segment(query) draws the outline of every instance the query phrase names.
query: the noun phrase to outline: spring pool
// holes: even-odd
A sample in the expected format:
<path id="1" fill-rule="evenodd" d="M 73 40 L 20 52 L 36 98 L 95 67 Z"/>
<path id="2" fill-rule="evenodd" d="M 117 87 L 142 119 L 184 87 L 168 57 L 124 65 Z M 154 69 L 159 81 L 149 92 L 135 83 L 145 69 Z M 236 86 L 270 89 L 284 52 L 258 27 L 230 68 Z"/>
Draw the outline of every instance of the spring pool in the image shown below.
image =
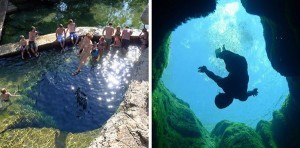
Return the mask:
<path id="1" fill-rule="evenodd" d="M 99 128 L 104 124 L 117 109 L 123 99 L 126 89 L 131 78 L 131 73 L 134 66 L 134 62 L 137 61 L 140 55 L 140 51 L 137 46 L 130 46 L 127 55 L 120 54 L 119 51 L 111 51 L 104 55 L 101 60 L 96 62 L 91 60 L 83 67 L 81 72 L 75 76 L 71 75 L 76 69 L 79 63 L 79 57 L 75 54 L 79 51 L 71 48 L 64 53 L 60 53 L 59 50 L 49 50 L 42 52 L 39 57 L 22 60 L 20 56 L 2 59 L 0 59 L 1 72 L 0 73 L 0 81 L 1 87 L 6 87 L 11 93 L 15 92 L 22 97 L 11 97 L 12 105 L 6 109 L 22 112 L 23 108 L 30 109 L 34 113 L 43 114 L 35 123 L 28 121 L 18 127 L 51 127 L 70 132 L 81 132 L 88 131 Z M 75 92 L 78 88 L 86 95 L 87 103 L 86 109 L 77 103 Z M 34 103 L 25 104 L 22 99 L 30 101 Z"/>

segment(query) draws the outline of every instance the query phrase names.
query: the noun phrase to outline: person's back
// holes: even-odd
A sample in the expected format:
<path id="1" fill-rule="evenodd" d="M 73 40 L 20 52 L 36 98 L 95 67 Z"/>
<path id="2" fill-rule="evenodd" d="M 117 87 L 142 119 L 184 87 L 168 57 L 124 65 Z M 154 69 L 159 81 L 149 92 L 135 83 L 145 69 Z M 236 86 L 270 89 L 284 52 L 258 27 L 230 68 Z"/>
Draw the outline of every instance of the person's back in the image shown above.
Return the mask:
<path id="1" fill-rule="evenodd" d="M 113 35 L 114 31 L 114 27 L 113 29 L 112 24 L 109 24 L 109 26 L 106 26 L 103 31 L 103 33 L 106 39 L 111 39 Z"/>
<path id="2" fill-rule="evenodd" d="M 242 56 L 225 49 L 225 47 L 223 44 L 223 50 L 222 52 L 220 48 L 216 50 L 216 57 L 224 60 L 224 61 L 226 65 L 226 69 L 229 73 L 227 77 L 223 78 L 220 78 L 222 77 L 216 75 L 212 72 L 207 69 L 206 66 L 199 67 L 199 72 L 204 73 L 210 78 L 216 82 L 218 86 L 222 88 L 224 92 L 225 93 L 220 93 L 216 96 L 215 101 L 216 106 L 221 109 L 226 107 L 230 105 L 232 102 L 234 98 L 238 99 L 241 101 L 246 101 L 249 96 L 256 96 L 258 93 L 256 88 L 251 91 L 247 91 L 248 87 L 249 77 L 247 69 L 247 63 L 246 59 Z"/>
<path id="3" fill-rule="evenodd" d="M 130 40 L 130 37 L 132 33 L 132 31 L 129 31 L 128 28 L 125 28 L 122 32 L 122 39 Z"/>
<path id="4" fill-rule="evenodd" d="M 245 58 L 244 57 L 225 49 L 223 49 L 223 50 L 219 55 L 218 57 L 224 60 L 226 66 L 226 70 L 229 72 L 228 76 L 224 78 L 224 83 L 222 89 L 223 89 L 225 93 L 227 93 L 235 98 L 241 98 L 247 91 L 249 79 L 247 68 L 247 62 Z"/>

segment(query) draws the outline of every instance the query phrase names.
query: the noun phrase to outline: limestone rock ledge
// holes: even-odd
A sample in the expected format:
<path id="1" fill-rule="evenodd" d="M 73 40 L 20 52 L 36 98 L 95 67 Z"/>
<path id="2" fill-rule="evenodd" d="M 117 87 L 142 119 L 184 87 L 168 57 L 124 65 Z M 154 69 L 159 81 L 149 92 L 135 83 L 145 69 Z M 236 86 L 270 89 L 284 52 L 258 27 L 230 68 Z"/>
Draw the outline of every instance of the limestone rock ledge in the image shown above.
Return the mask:
<path id="1" fill-rule="evenodd" d="M 126 91 L 124 100 L 121 104 L 117 112 L 109 119 L 105 125 L 101 128 L 99 136 L 90 144 L 90 147 L 116 147 L 120 148 L 127 147 L 148 147 L 149 138 L 148 133 L 149 133 L 148 104 L 149 95 L 148 68 L 148 50 L 142 52 L 140 59 L 136 64 L 133 75 L 131 83 L 130 83 L 127 91 Z"/>

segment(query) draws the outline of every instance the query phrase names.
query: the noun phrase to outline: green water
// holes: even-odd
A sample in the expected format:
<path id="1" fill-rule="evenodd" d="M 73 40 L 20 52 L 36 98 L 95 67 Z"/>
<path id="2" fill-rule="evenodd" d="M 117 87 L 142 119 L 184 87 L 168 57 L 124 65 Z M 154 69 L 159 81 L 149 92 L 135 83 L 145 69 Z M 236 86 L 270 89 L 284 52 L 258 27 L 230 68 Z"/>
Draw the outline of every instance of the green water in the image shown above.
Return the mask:
<path id="1" fill-rule="evenodd" d="M 112 22 L 114 27 L 118 25 L 125 28 L 125 25 L 135 28 L 142 28 L 143 26 L 140 17 L 144 9 L 148 2 L 147 0 L 91 0 L 87 1 L 73 0 L 63 0 L 62 3 L 52 4 L 54 5 L 38 4 L 34 3 L 30 4 L 16 4 L 19 9 L 20 10 L 16 12 L 7 16 L 5 22 L 2 40 L 1 40 L 0 44 L 15 42 L 19 42 L 19 37 L 22 33 L 28 39 L 28 33 L 32 25 L 36 26 L 38 31 L 41 35 L 55 32 L 58 24 L 62 24 L 66 27 L 69 19 L 72 19 L 76 22 L 77 26 L 97 26 L 101 27 L 106 26 L 108 22 Z M 65 10 L 59 8 L 64 2 L 67 6 Z"/>

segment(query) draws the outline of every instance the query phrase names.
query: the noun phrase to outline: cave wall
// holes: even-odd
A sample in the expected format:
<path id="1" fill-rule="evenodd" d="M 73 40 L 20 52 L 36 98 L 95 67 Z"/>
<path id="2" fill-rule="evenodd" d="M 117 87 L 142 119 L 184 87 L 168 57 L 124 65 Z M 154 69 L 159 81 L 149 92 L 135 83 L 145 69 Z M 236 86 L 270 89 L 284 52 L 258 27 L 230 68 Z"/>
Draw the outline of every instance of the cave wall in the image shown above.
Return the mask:
<path id="1" fill-rule="evenodd" d="M 162 74 L 164 69 L 167 65 L 168 58 L 169 42 L 170 37 L 171 33 L 175 28 L 188 20 L 192 18 L 201 17 L 207 16 L 207 15 L 215 10 L 216 6 L 216 0 L 178 0 L 174 1 L 170 0 L 152 0 L 152 15 L 153 19 L 152 24 L 153 35 L 152 42 L 152 85 L 154 90 Z"/>
<path id="2" fill-rule="evenodd" d="M 245 8 L 248 13 L 260 16 L 264 31 L 264 36 L 266 43 L 266 47 L 267 55 L 272 65 L 272 67 L 282 75 L 292 77 L 296 77 L 300 76 L 300 68 L 295 68 L 300 61 L 300 27 L 300 14 L 299 16 L 300 3 L 296 0 L 274 0 L 271 2 L 268 0 L 241 0 L 242 4 Z"/>
<path id="3" fill-rule="evenodd" d="M 179 147 L 177 148 L 186 147 L 207 147 L 211 148 L 215 147 L 214 143 L 210 137 L 209 133 L 202 125 L 190 108 L 188 104 L 183 101 L 179 99 L 165 87 L 161 81 L 159 81 L 156 88 L 153 92 L 152 99 L 152 130 L 153 128 L 152 134 L 153 136 L 152 141 L 152 145 L 154 148 L 158 147 L 167 148 Z"/>
<path id="4" fill-rule="evenodd" d="M 167 65 L 170 45 L 171 33 L 175 28 L 191 18 L 206 16 L 215 10 L 216 6 L 216 0 L 187 0 L 189 1 L 181 0 L 176 1 L 166 0 L 152 0 L 152 14 L 153 18 L 152 25 L 153 34 L 152 43 L 152 88 L 153 92 L 152 103 L 152 131 L 153 147 L 214 147 L 214 143 L 210 139 L 208 132 L 203 127 L 200 121 L 196 117 L 188 105 L 178 98 L 168 90 L 164 86 L 159 80 L 163 72 Z"/>
<path id="5" fill-rule="evenodd" d="M 296 0 L 275 0 L 271 2 L 267 0 L 240 0 L 248 13 L 260 16 L 264 31 L 264 36 L 266 44 L 266 49 L 267 55 L 274 69 L 287 78 L 290 95 L 286 99 L 280 110 L 274 112 L 271 127 L 271 132 L 278 147 L 299 147 L 300 143 L 300 127 L 299 129 L 300 121 L 299 117 L 300 111 L 300 71 L 299 67 L 300 59 L 300 17 L 299 13 L 300 3 Z"/>

